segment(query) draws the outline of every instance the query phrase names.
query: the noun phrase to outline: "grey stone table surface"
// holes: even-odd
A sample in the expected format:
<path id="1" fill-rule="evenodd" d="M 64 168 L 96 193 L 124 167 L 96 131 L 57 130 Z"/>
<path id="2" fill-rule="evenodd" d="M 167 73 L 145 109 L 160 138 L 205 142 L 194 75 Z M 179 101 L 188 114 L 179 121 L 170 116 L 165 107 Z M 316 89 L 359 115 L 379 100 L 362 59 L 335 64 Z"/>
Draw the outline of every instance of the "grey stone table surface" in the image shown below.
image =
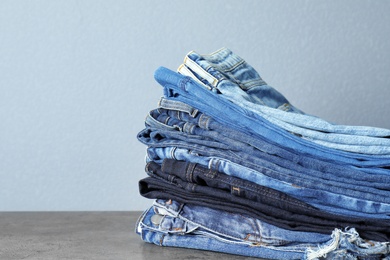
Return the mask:
<path id="1" fill-rule="evenodd" d="M 0 212 L 0 259 L 100 259 L 162 260 L 183 259 L 224 259 L 231 260 L 235 259 L 242 260 L 251 258 L 207 251 L 159 246 L 143 242 L 134 231 L 136 221 L 141 212 Z"/>

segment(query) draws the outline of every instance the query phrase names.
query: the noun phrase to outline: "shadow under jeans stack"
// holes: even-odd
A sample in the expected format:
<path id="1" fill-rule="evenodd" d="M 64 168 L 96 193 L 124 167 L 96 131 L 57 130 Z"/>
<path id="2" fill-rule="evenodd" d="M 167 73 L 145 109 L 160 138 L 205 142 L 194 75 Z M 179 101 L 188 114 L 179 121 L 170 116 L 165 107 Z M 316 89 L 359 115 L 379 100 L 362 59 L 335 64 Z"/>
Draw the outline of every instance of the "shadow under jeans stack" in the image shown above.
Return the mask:
<path id="1" fill-rule="evenodd" d="M 163 88 L 163 95 L 156 108 L 147 115 L 144 128 L 138 135 L 138 140 L 147 146 L 146 169 L 147 177 L 139 181 L 139 191 L 142 196 L 154 200 L 154 204 L 140 216 L 136 226 L 136 231 L 144 241 L 163 246 L 191 248 L 270 259 L 390 259 L 390 130 L 372 127 L 337 125 L 307 114 L 290 104 L 284 96 L 268 85 L 248 63 L 228 49 L 224 48 L 208 55 L 200 55 L 194 52 L 187 54 L 177 73 L 161 66 L 155 71 L 155 79 Z"/>

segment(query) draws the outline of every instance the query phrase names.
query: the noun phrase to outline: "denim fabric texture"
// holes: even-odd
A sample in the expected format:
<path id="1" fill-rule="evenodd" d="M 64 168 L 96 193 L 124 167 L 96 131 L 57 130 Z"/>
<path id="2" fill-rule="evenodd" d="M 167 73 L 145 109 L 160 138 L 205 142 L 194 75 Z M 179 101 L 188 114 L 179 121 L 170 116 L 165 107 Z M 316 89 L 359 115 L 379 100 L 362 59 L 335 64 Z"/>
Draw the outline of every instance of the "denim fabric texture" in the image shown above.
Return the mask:
<path id="1" fill-rule="evenodd" d="M 183 102 L 211 117 L 223 125 L 229 126 L 238 131 L 246 132 L 250 134 L 254 137 L 268 140 L 274 144 L 307 156 L 311 156 L 340 164 L 350 164 L 361 167 L 377 167 L 390 166 L 390 155 L 375 155 L 347 152 L 322 146 L 313 142 L 299 137 L 271 123 L 258 114 L 248 109 L 236 105 L 223 97 L 219 94 L 204 88 L 191 78 L 186 76 L 181 75 L 164 67 L 159 67 L 155 73 L 155 79 L 160 83 L 164 90 L 164 96 L 169 100 L 175 100 Z"/>
<path id="2" fill-rule="evenodd" d="M 197 154 L 203 156 L 220 158 L 246 167 L 256 171 L 268 177 L 289 183 L 298 187 L 320 189 L 331 192 L 350 196 L 356 198 L 385 203 L 390 203 L 390 198 L 387 197 L 388 191 L 369 187 L 369 185 L 361 186 L 355 184 L 338 182 L 337 179 L 327 179 L 326 176 L 322 178 L 316 178 L 309 175 L 299 175 L 288 168 L 284 168 L 268 162 L 254 156 L 238 151 L 212 147 L 197 143 L 198 139 L 191 143 L 191 136 L 185 135 L 184 140 L 169 138 L 172 131 L 165 132 L 162 130 L 147 128 L 141 134 L 141 141 L 151 147 L 161 148 L 166 147 L 172 147 L 188 149 Z M 378 211 L 376 205 L 374 211 Z"/>
<path id="3" fill-rule="evenodd" d="M 383 189 L 388 189 L 390 185 L 386 182 L 390 181 L 389 170 L 385 169 L 361 168 L 340 166 L 311 158 L 306 158 L 289 152 L 283 149 L 266 142 L 252 138 L 244 133 L 237 132 L 227 127 L 216 127 L 219 131 L 210 129 L 209 125 L 215 125 L 215 122 L 209 117 L 205 116 L 198 112 L 195 118 L 186 113 L 178 110 L 169 110 L 161 108 L 151 111 L 146 118 L 146 126 L 148 127 L 185 133 L 190 135 L 194 139 L 213 141 L 228 145 L 232 149 L 245 152 L 268 161 L 282 166 L 287 164 L 287 168 L 300 170 L 302 174 L 307 174 L 311 175 L 316 174 L 320 177 L 326 174 L 333 174 L 339 178 L 346 178 L 341 181 L 347 181 L 351 178 L 363 181 L 358 185 L 364 185 L 365 182 L 377 182 L 378 188 Z M 174 104 L 176 107 L 181 104 Z M 318 171 L 309 171 L 312 169 Z"/>
<path id="4" fill-rule="evenodd" d="M 141 179 L 139 183 L 140 194 L 147 198 L 155 199 L 160 198 L 177 200 L 183 203 L 188 203 L 226 210 L 232 212 L 239 213 L 261 219 L 271 224 L 291 230 L 325 233 L 331 232 L 334 228 L 344 228 L 350 226 L 356 227 L 363 238 L 371 239 L 381 241 L 387 241 L 390 236 L 390 220 L 382 220 L 348 217 L 339 216 L 315 209 L 303 203 L 298 203 L 293 199 L 286 195 L 275 195 L 279 193 L 274 190 L 274 197 L 267 195 L 265 190 L 258 190 L 249 200 L 243 197 L 234 195 L 231 191 L 186 181 L 172 175 L 163 173 L 159 165 L 154 163 L 147 164 L 147 174 L 152 177 Z"/>
<path id="5" fill-rule="evenodd" d="M 257 184 L 266 186 L 285 193 L 315 207 L 335 214 L 347 216 L 358 217 L 382 219 L 389 219 L 389 204 L 360 199 L 323 190 L 319 187 L 311 188 L 307 188 L 292 184 L 284 181 L 280 181 L 239 164 L 220 158 L 213 156 L 207 157 L 201 155 L 195 151 L 176 147 L 168 147 L 158 148 L 150 147 L 148 150 L 147 161 L 153 161 L 158 163 L 162 163 L 164 159 L 173 159 L 187 161 L 197 163 L 203 166 L 243 180 L 247 180 Z"/>
<path id="6" fill-rule="evenodd" d="M 298 154 L 273 144 L 266 140 L 255 138 L 249 134 L 242 132 L 236 131 L 230 127 L 221 125 L 212 118 L 181 102 L 169 100 L 162 98 L 159 103 L 159 108 L 151 111 L 147 116 L 145 122 L 147 126 L 169 130 L 174 130 L 191 134 L 210 138 L 222 143 L 228 142 L 228 145 L 240 144 L 240 149 L 252 147 L 256 150 L 263 152 L 263 157 L 268 155 L 267 160 L 275 161 L 274 157 L 280 158 L 279 163 L 291 161 L 298 165 L 302 165 L 306 168 L 312 168 L 322 172 L 333 173 L 339 173 L 338 177 L 345 177 L 345 174 L 353 173 L 354 178 L 362 178 L 362 180 L 367 181 L 371 174 L 378 175 L 389 175 L 389 169 L 380 167 L 376 168 L 372 167 L 367 168 L 355 167 L 351 165 L 343 165 L 341 166 L 311 157 L 307 156 L 303 157 Z M 370 174 L 362 174 L 362 171 Z"/>
<path id="7" fill-rule="evenodd" d="M 284 96 L 268 85 L 262 80 L 256 70 L 229 49 L 224 48 L 209 55 L 200 55 L 195 52 L 191 52 L 185 57 L 183 65 L 179 68 L 179 72 L 186 68 L 190 73 L 184 74 L 207 83 L 210 89 L 214 88 L 229 100 L 238 105 L 244 107 L 258 113 L 263 117 L 273 123 L 295 134 L 297 134 L 314 142 L 318 140 L 320 144 L 338 149 L 355 152 L 375 154 L 388 154 L 390 150 L 390 139 L 386 138 L 374 138 L 370 136 L 389 137 L 389 131 L 385 129 L 369 127 L 360 127 L 340 126 L 329 123 L 317 117 L 306 115 L 298 115 L 303 112 L 290 104 Z M 295 113 L 285 113 L 285 111 L 297 112 Z M 361 133 L 365 135 L 358 135 Z"/>
<path id="8" fill-rule="evenodd" d="M 186 55 L 177 72 L 161 67 L 156 70 L 154 77 L 164 91 L 157 108 L 150 111 L 145 119 L 145 125 L 136 138 L 146 146 L 145 172 L 149 176 L 139 181 L 140 196 L 154 200 L 154 204 L 143 212 L 136 225 L 136 232 L 145 241 L 156 245 L 200 249 L 268 259 L 390 259 L 390 130 L 374 127 L 338 125 L 308 114 L 291 104 L 285 96 L 266 83 L 251 65 L 226 47 L 207 55 L 201 55 L 193 51 Z"/>
<path id="9" fill-rule="evenodd" d="M 241 215 L 199 206 L 179 203 L 173 200 L 156 200 L 153 206 L 146 210 L 139 219 L 136 228 L 136 232 L 149 242 L 162 246 L 176 246 L 201 249 L 257 257 L 275 259 L 320 259 L 358 259 L 383 259 L 385 255 L 389 253 L 389 244 L 375 241 L 366 241 L 360 238 L 354 229 L 344 230 L 335 229 L 331 234 L 323 234 L 304 232 L 290 231 L 273 226 L 259 220 Z M 150 220 L 153 216 L 157 216 L 158 222 Z"/>

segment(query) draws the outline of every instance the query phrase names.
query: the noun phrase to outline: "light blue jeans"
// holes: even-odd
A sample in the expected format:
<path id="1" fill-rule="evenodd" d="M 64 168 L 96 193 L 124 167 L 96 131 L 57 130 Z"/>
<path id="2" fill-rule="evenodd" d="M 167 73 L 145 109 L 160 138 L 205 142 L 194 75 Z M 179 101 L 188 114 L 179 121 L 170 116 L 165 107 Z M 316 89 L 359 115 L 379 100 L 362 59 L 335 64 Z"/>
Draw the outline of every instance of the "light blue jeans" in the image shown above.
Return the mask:
<path id="1" fill-rule="evenodd" d="M 225 98 L 237 105 L 249 110 L 260 115 L 265 119 L 274 124 L 286 130 L 303 138 L 324 146 L 351 152 L 371 154 L 390 154 L 390 139 L 381 137 L 389 137 L 390 130 L 372 127 L 352 126 L 335 125 L 313 116 L 305 114 L 301 111 L 290 104 L 284 96 L 268 85 L 262 80 L 257 72 L 247 63 L 241 58 L 228 49 L 224 48 L 209 55 L 200 55 L 194 52 L 190 52 L 184 59 L 184 64 L 179 68 L 179 72 L 192 77 L 199 83 L 215 92 L 221 93 L 221 97 Z M 289 114 L 285 111 L 294 112 Z"/>
<path id="2" fill-rule="evenodd" d="M 373 155 L 352 153 L 338 150 L 323 146 L 301 138 L 290 133 L 266 120 L 258 114 L 235 104 L 216 93 L 206 89 L 191 78 L 184 76 L 162 67 L 155 71 L 155 78 L 164 88 L 164 95 L 166 99 L 179 101 L 187 104 L 207 115 L 210 116 L 220 123 L 240 132 L 244 132 L 251 135 L 255 138 L 266 140 L 274 144 L 304 156 L 308 156 L 344 165 L 354 165 L 360 167 L 377 167 L 390 166 L 390 155 Z M 290 115 L 295 113 L 286 113 Z"/>
<path id="3" fill-rule="evenodd" d="M 156 200 L 153 206 L 148 209 L 142 214 L 137 222 L 136 231 L 144 241 L 162 246 L 169 246 L 191 248 L 221 252 L 240 255 L 273 259 L 359 259 L 382 259 L 389 255 L 390 247 L 388 242 L 366 241 L 360 238 L 358 233 L 354 229 L 344 230 L 335 229 L 332 234 L 327 235 L 315 233 L 284 230 L 261 221 L 241 215 L 204 207 L 183 204 L 170 200 Z"/>

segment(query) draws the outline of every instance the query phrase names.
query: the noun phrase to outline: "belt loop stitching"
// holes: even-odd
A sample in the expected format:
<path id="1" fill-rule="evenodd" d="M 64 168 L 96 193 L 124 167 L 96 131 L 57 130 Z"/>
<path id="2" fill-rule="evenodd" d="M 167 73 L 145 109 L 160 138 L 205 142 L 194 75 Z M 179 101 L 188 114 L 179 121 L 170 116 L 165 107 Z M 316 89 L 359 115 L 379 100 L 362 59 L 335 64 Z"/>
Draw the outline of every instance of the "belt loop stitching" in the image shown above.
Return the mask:
<path id="1" fill-rule="evenodd" d="M 192 183 L 193 181 L 193 175 L 195 174 L 193 174 L 195 167 L 196 164 L 192 163 L 188 163 L 186 174 L 186 177 L 187 181 Z"/>

